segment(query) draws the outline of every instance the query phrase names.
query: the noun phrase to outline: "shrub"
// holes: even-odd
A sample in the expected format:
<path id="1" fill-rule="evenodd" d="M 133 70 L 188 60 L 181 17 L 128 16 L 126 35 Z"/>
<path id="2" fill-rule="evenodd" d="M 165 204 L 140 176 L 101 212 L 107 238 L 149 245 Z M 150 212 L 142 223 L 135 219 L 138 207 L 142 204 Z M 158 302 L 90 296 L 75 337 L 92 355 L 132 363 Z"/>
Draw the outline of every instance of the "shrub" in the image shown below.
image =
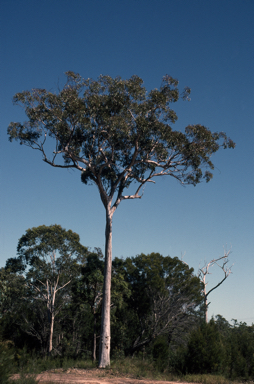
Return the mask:
<path id="1" fill-rule="evenodd" d="M 169 361 L 169 350 L 167 341 L 162 337 L 158 337 L 154 343 L 152 351 L 154 362 L 154 366 L 160 371 L 158 372 L 162 372 L 168 367 Z"/>
<path id="2" fill-rule="evenodd" d="M 9 378 L 13 363 L 14 355 L 11 350 L 12 343 L 8 341 L 4 341 L 6 342 L 0 342 L 0 372 L 1 382 L 2 384 L 7 383 L 8 379 Z"/>
<path id="3" fill-rule="evenodd" d="M 216 324 L 213 319 L 208 323 L 209 324 L 204 323 L 196 330 L 191 334 L 188 345 L 187 350 L 185 365 L 188 373 L 206 373 L 204 374 L 212 373 L 216 373 L 221 371 L 224 361 L 225 350 L 221 340 L 220 334 L 217 328 Z"/>

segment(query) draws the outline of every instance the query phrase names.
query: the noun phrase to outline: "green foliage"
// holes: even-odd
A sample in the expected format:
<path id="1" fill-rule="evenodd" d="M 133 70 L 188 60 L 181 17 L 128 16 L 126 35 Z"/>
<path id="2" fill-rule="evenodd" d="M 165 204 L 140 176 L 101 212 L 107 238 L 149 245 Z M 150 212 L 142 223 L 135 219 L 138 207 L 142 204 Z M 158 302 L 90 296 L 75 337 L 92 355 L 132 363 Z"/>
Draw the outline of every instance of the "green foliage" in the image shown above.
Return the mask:
<path id="1" fill-rule="evenodd" d="M 168 368 L 161 370 L 155 367 L 151 358 L 147 357 L 145 359 L 142 355 L 138 357 L 126 358 L 117 358 L 112 359 L 111 367 L 104 370 L 100 375 L 100 377 L 121 377 L 126 376 L 131 379 L 140 379 L 145 378 L 149 380 L 158 380 L 178 382 L 183 382 L 211 384 L 232 384 L 243 383 L 239 380 L 228 379 L 222 375 L 202 374 L 189 374 L 185 375 L 179 374 L 175 374 L 172 370 Z M 27 365 L 24 365 L 22 370 L 15 371 L 20 374 L 20 378 L 10 383 L 31 384 L 36 384 L 36 374 L 46 371 L 53 370 L 56 372 L 65 372 L 68 368 L 87 369 L 92 369 L 98 366 L 90 360 L 81 359 L 83 360 L 57 357 L 54 358 L 48 357 L 46 358 L 37 358 L 35 361 L 30 358 L 27 362 Z M 243 381 L 250 384 L 251 384 L 251 381 Z M 11 382 L 9 380 L 6 384 Z"/>
<path id="2" fill-rule="evenodd" d="M 23 276 L 20 276 L 12 272 L 8 269 L 7 271 L 5 268 L 0 268 L 0 318 L 6 315 L 6 313 L 10 313 L 14 306 L 16 297 L 22 295 L 24 291 L 25 285 L 25 281 Z"/>
<path id="3" fill-rule="evenodd" d="M 225 358 L 224 354 L 224 350 L 222 342 L 221 337 L 216 324 L 214 320 L 211 320 L 208 324 L 204 323 L 196 330 L 191 334 L 190 339 L 188 345 L 186 359 L 186 368 L 187 372 L 192 373 L 213 373 L 220 372 L 223 366 Z"/>
<path id="4" fill-rule="evenodd" d="M 235 323 L 233 328 L 222 316 L 218 315 L 215 320 L 213 318 L 208 324 L 204 323 L 197 329 L 191 333 L 185 356 L 185 369 L 190 373 L 221 373 L 232 379 L 241 378 L 246 379 L 254 379 L 254 326 L 248 326 L 244 323 Z"/>
<path id="5" fill-rule="evenodd" d="M 85 80 L 80 75 L 68 71 L 66 85 L 56 94 L 41 88 L 17 93 L 14 97 L 14 103 L 24 107 L 28 120 L 24 124 L 11 122 L 8 128 L 9 140 L 17 140 L 22 144 L 41 151 L 45 162 L 58 167 L 73 167 L 82 171 L 81 181 L 85 183 L 96 183 L 101 193 L 104 205 L 106 204 L 104 191 L 111 197 L 117 192 L 117 200 L 123 198 L 122 192 L 134 181 L 142 184 L 161 174 L 175 177 L 183 183 L 196 185 L 203 179 L 209 181 L 212 177 L 213 164 L 210 158 L 220 148 L 234 148 L 235 144 L 222 132 L 213 133 L 203 125 L 190 125 L 185 128 L 185 133 L 172 130 L 172 125 L 177 120 L 177 116 L 171 105 L 179 100 L 180 96 L 178 81 L 167 75 L 163 77 L 160 88 L 147 92 L 140 77 L 134 76 L 127 80 L 118 77 L 100 76 L 97 81 L 90 79 Z M 56 141 L 57 150 L 50 155 L 46 154 L 45 142 L 49 136 Z M 191 89 L 186 88 L 182 96 L 187 99 Z M 58 157 L 62 157 L 65 162 L 57 161 Z"/>
<path id="6" fill-rule="evenodd" d="M 155 361 L 155 368 L 162 372 L 168 367 L 169 363 L 169 348 L 167 340 L 163 337 L 158 337 L 153 345 L 152 353 Z"/>
<path id="7" fill-rule="evenodd" d="M 113 359 L 110 370 L 106 370 L 105 375 L 110 375 L 110 377 L 114 376 L 118 377 L 127 376 L 128 378 L 139 379 L 145 378 L 149 380 L 154 380 L 155 383 L 157 379 L 161 381 L 180 382 L 184 382 L 208 384 L 231 384 L 235 383 L 242 384 L 242 381 L 235 381 L 228 379 L 222 375 L 202 374 L 190 374 L 184 375 L 180 374 L 176 374 L 171 371 L 167 369 L 162 372 L 160 372 L 155 368 L 150 359 L 145 359 L 138 357 L 128 358 L 128 357 L 124 359 L 114 360 Z M 247 381 L 246 384 L 248 383 L 252 384 L 252 381 Z"/>
<path id="8" fill-rule="evenodd" d="M 229 371 L 230 377 L 235 378 L 242 377 L 246 379 L 252 377 L 250 378 L 254 378 L 254 325 L 250 326 L 247 326 L 246 323 L 238 323 L 236 321 L 231 331 L 230 338 L 228 338 L 228 354 L 230 357 L 229 363 L 230 369 Z"/>
<path id="9" fill-rule="evenodd" d="M 24 272 L 29 265 L 31 270 L 31 271 L 41 269 L 45 273 L 57 273 L 62 269 L 69 269 L 69 277 L 75 272 L 75 268 L 79 267 L 70 261 L 76 258 L 76 262 L 84 262 L 88 252 L 87 248 L 81 245 L 79 235 L 70 230 L 66 231 L 60 225 L 56 225 L 46 226 L 44 225 L 27 230 L 25 235 L 22 236 L 19 240 L 17 248 L 18 258 L 6 260 L 6 269 L 9 269 L 14 272 Z M 57 253 L 60 257 L 55 260 L 52 267 L 52 255 Z"/>
<path id="10" fill-rule="evenodd" d="M 177 258 L 165 257 L 157 253 L 146 255 L 142 254 L 135 257 L 122 260 L 116 258 L 113 262 L 113 266 L 122 274 L 129 285 L 131 295 L 125 299 L 126 303 L 123 315 L 119 310 L 117 314 L 119 321 L 122 325 L 122 332 L 128 332 L 128 337 L 127 344 L 124 340 L 126 353 L 133 353 L 148 345 L 160 335 L 165 335 L 170 342 L 179 344 L 180 340 L 194 321 L 196 317 L 196 312 L 202 300 L 202 286 L 198 278 L 193 275 L 193 270 Z M 112 342 L 114 346 L 114 340 Z"/>
<path id="11" fill-rule="evenodd" d="M 101 251 L 98 253 L 93 252 L 88 255 L 86 264 L 82 268 L 82 278 L 79 282 L 79 288 L 80 298 L 83 302 L 87 302 L 89 305 L 93 314 L 98 314 L 101 309 L 102 294 L 103 282 L 103 277 L 104 263 L 102 257 Z"/>
<path id="12" fill-rule="evenodd" d="M 21 280 L 23 285 L 19 295 L 15 297 L 15 305 L 22 309 L 19 318 L 15 319 L 16 324 L 21 325 L 21 329 L 31 337 L 35 339 L 37 343 L 35 347 L 45 354 L 49 351 L 50 341 L 50 331 L 53 339 L 53 326 L 56 325 L 54 329 L 56 332 L 59 326 L 55 321 L 56 316 L 62 311 L 65 311 L 70 301 L 71 284 L 74 279 L 81 274 L 81 267 L 86 262 L 86 258 L 89 253 L 88 249 L 80 244 L 78 235 L 70 230 L 68 232 L 59 225 L 52 225 L 48 227 L 44 225 L 27 230 L 25 235 L 20 238 L 17 249 L 18 257 L 7 260 L 5 269 L 8 276 L 15 276 L 15 279 Z M 59 343 L 59 337 L 54 337 L 55 345 Z M 11 293 L 15 293 L 15 288 Z"/>
<path id="13" fill-rule="evenodd" d="M 12 343 L 7 341 L 0 341 L 0 373 L 1 383 L 3 384 L 7 383 L 11 372 L 14 358 L 14 354 L 12 348 Z"/>
<path id="14" fill-rule="evenodd" d="M 111 314 L 113 371 L 122 372 L 137 378 L 145 377 L 171 379 L 176 375 L 185 375 L 185 381 L 212 383 L 229 383 L 226 378 L 250 380 L 254 378 L 254 325 L 250 326 L 236 321 L 232 327 L 220 314 L 206 324 L 201 321 L 199 310 L 202 299 L 202 285 L 197 277 L 193 276 L 193 270 L 176 258 L 164 257 L 156 252 L 148 255 L 141 254 L 125 260 L 116 258 L 113 262 L 112 275 L 112 310 Z M 8 260 L 6 269 L 0 269 L 0 304 L 1 308 L 0 329 L 0 374 L 6 382 L 8 376 L 16 370 L 23 375 L 20 380 L 34 381 L 34 374 L 47 369 L 92 366 L 91 359 L 93 349 L 94 335 L 98 335 L 101 319 L 101 307 L 104 261 L 100 250 L 96 249 L 92 252 L 83 247 L 84 253 L 78 254 L 69 261 L 67 240 L 58 253 L 53 266 L 46 261 L 49 244 L 51 236 L 45 235 L 45 226 L 35 228 L 36 236 L 41 228 L 43 236 L 36 238 L 21 238 L 18 258 Z M 72 283 L 63 294 L 63 304 L 56 302 L 60 307 L 55 325 L 55 337 L 54 342 L 60 357 L 39 359 L 36 353 L 41 352 L 41 346 L 36 334 L 47 341 L 48 329 L 48 314 L 42 301 L 34 298 L 36 292 L 43 294 L 43 290 L 38 291 L 41 282 L 54 277 L 54 273 L 62 273 L 61 285 L 72 275 Z M 135 355 L 133 359 L 123 358 L 127 354 Z M 62 255 L 64 263 L 60 264 Z M 37 287 L 34 291 L 30 286 Z M 73 239 L 78 239 L 75 233 Z M 59 240 L 54 239 L 54 245 Z M 43 241 L 47 243 L 44 248 Z"/>

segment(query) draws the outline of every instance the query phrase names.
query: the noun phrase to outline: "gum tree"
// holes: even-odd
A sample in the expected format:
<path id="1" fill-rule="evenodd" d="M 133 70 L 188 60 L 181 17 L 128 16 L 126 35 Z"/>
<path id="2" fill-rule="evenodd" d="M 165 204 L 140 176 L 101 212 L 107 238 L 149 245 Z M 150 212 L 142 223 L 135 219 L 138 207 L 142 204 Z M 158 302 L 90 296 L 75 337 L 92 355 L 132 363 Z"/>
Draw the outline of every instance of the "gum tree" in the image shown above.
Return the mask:
<path id="1" fill-rule="evenodd" d="M 26 332 L 30 335 L 37 338 L 43 346 L 43 339 L 46 339 L 47 351 L 50 355 L 53 350 L 53 343 L 54 327 L 56 319 L 62 309 L 68 301 L 70 296 L 70 284 L 73 278 L 81 273 L 81 266 L 85 264 L 89 252 L 87 248 L 80 244 L 79 235 L 69 230 L 67 231 L 57 224 L 49 226 L 44 225 L 26 230 L 26 232 L 19 240 L 17 248 L 18 257 L 8 259 L 6 263 L 6 270 L 25 274 L 25 283 L 27 294 L 21 300 L 26 308 L 31 308 L 35 314 L 37 307 L 39 315 L 36 316 L 36 321 L 41 323 L 40 329 L 44 330 L 44 337 L 36 328 L 31 320 L 24 313 L 22 314 Z"/>
<path id="2" fill-rule="evenodd" d="M 149 182 L 154 182 L 155 177 L 170 175 L 182 184 L 196 185 L 204 179 L 208 182 L 212 177 L 213 164 L 210 157 L 221 148 L 234 148 L 234 143 L 222 132 L 212 133 L 209 129 L 201 125 L 190 125 L 185 128 L 185 132 L 173 131 L 171 125 L 178 119 L 171 105 L 180 99 L 178 81 L 167 75 L 163 79 L 160 88 L 147 92 L 140 77 L 134 76 L 127 80 L 105 76 L 100 76 L 97 81 L 89 79 L 85 80 L 80 75 L 69 71 L 67 75 L 67 81 L 63 89 L 56 93 L 42 89 L 35 89 L 18 93 L 14 97 L 14 103 L 24 107 L 28 120 L 24 123 L 11 122 L 8 128 L 9 138 L 40 151 L 44 162 L 54 167 L 79 169 L 83 183 L 96 185 L 106 213 L 104 285 L 99 367 L 107 367 L 110 363 L 110 305 L 112 250 L 112 216 L 122 200 L 138 199 L 142 198 L 142 187 Z M 133 182 L 137 183 L 133 194 L 129 194 L 127 189 Z M 47 152 L 50 147 L 47 143 L 50 139 L 54 141 L 54 148 L 52 152 Z M 186 88 L 181 96 L 186 99 L 191 91 Z"/>

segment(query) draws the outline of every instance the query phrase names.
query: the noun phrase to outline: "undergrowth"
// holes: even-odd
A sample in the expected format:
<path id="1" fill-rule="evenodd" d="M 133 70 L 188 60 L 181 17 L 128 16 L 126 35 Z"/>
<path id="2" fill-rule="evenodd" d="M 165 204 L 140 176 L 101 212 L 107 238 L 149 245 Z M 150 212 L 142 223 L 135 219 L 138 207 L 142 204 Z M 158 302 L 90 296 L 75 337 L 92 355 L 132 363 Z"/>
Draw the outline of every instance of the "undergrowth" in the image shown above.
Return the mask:
<path id="1" fill-rule="evenodd" d="M 176 375 L 176 374 L 169 372 L 167 368 L 163 369 L 157 367 L 153 359 L 144 359 L 137 357 L 133 358 L 125 358 L 113 360 L 112 359 L 110 368 L 107 368 L 100 371 L 99 376 L 102 377 L 125 377 L 135 379 L 162 380 L 180 382 L 178 381 L 205 384 L 222 384 L 243 383 L 239 380 L 233 381 L 219 375 L 203 374 Z M 7 381 L 11 384 L 37 384 L 36 377 L 37 374 L 45 371 L 61 369 L 64 371 L 70 368 L 87 369 L 94 369 L 98 366 L 90 360 L 79 360 L 56 357 L 57 358 L 37 358 L 29 355 L 23 351 L 16 359 L 16 367 L 14 366 L 11 373 L 20 373 L 20 378 L 14 381 Z M 246 384 L 251 382 L 245 381 Z M 96 373 L 98 377 L 98 371 Z"/>
<path id="2" fill-rule="evenodd" d="M 21 372 L 19 378 L 14 380 L 9 379 L 8 384 L 36 384 L 40 382 L 37 380 L 36 379 L 36 374 L 27 374 L 23 372 Z"/>

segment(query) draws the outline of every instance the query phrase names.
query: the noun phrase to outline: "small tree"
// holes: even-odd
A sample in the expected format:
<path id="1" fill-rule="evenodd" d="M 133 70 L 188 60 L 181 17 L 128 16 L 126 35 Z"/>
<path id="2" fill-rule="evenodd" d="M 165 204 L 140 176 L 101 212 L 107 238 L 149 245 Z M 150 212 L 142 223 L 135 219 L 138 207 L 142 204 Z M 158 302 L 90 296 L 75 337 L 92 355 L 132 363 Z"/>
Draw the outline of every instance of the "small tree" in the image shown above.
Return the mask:
<path id="1" fill-rule="evenodd" d="M 191 333 L 187 348 L 187 351 L 185 359 L 185 368 L 188 373 L 199 373 L 203 374 L 208 373 L 216 373 L 220 372 L 223 368 L 225 363 L 225 350 L 224 346 L 222 342 L 222 338 L 218 330 L 217 324 L 215 322 L 212 318 L 209 323 L 203 323 L 195 330 Z"/>
<path id="2" fill-rule="evenodd" d="M 12 122 L 8 128 L 9 139 L 17 141 L 41 152 L 46 163 L 54 167 L 79 169 L 82 182 L 96 184 L 106 212 L 105 251 L 105 262 L 99 368 L 110 365 L 110 313 L 112 250 L 112 217 L 121 201 L 129 199 L 140 199 L 142 187 L 148 182 L 154 182 L 154 178 L 161 176 L 172 176 L 182 184 L 196 185 L 204 179 L 208 182 L 212 177 L 213 164 L 210 157 L 221 148 L 233 148 L 235 144 L 223 132 L 213 133 L 202 125 L 188 125 L 184 133 L 172 130 L 171 126 L 178 118 L 170 105 L 179 99 L 178 81 L 169 76 L 164 77 L 160 88 L 147 92 L 138 76 L 133 76 L 128 80 L 123 80 L 119 77 L 114 79 L 108 76 L 100 76 L 97 82 L 90 79 L 85 80 L 73 72 L 67 72 L 67 84 L 56 94 L 41 88 L 17 93 L 14 97 L 14 103 L 23 105 L 29 120 L 23 124 Z M 54 140 L 54 149 L 51 155 L 46 152 L 51 147 L 45 145 L 49 138 Z M 138 184 L 133 194 L 129 194 L 125 191 L 134 181 Z M 185 88 L 182 98 L 188 98 L 190 90 Z"/>
<path id="3" fill-rule="evenodd" d="M 232 266 L 228 269 L 227 265 L 229 261 L 228 257 L 231 252 L 232 251 L 224 251 L 224 256 L 222 256 L 216 259 L 212 259 L 209 263 L 207 263 L 201 268 L 199 268 L 198 275 L 198 276 L 203 283 L 204 306 L 205 308 L 205 320 L 207 324 L 208 322 L 208 308 L 209 304 L 207 298 L 209 294 L 220 286 L 227 278 L 232 272 L 231 270 Z M 206 279 L 206 277 L 209 273 L 210 275 L 209 268 L 215 266 L 213 265 L 217 265 L 223 272 L 224 276 L 214 287 L 207 291 L 206 288 L 207 284 Z M 219 263 L 222 261 L 222 264 Z"/>
<path id="4" fill-rule="evenodd" d="M 26 304 L 38 309 L 40 319 L 35 320 L 41 323 L 41 329 L 43 329 L 44 338 L 41 333 L 23 313 L 23 320 L 26 325 L 26 332 L 35 337 L 43 344 L 43 339 L 46 338 L 47 350 L 50 355 L 53 349 L 53 336 L 55 319 L 63 306 L 68 300 L 70 296 L 67 287 L 70 283 L 73 277 L 81 272 L 80 264 L 84 264 L 89 253 L 86 247 L 82 246 L 79 242 L 79 235 L 71 231 L 67 231 L 59 225 L 44 226 L 45 225 L 27 230 L 25 235 L 20 238 L 17 249 L 18 254 L 18 258 L 6 260 L 6 269 L 10 269 L 17 272 L 23 272 L 26 276 L 25 283 L 27 287 L 27 294 L 21 299 L 26 301 Z"/>

